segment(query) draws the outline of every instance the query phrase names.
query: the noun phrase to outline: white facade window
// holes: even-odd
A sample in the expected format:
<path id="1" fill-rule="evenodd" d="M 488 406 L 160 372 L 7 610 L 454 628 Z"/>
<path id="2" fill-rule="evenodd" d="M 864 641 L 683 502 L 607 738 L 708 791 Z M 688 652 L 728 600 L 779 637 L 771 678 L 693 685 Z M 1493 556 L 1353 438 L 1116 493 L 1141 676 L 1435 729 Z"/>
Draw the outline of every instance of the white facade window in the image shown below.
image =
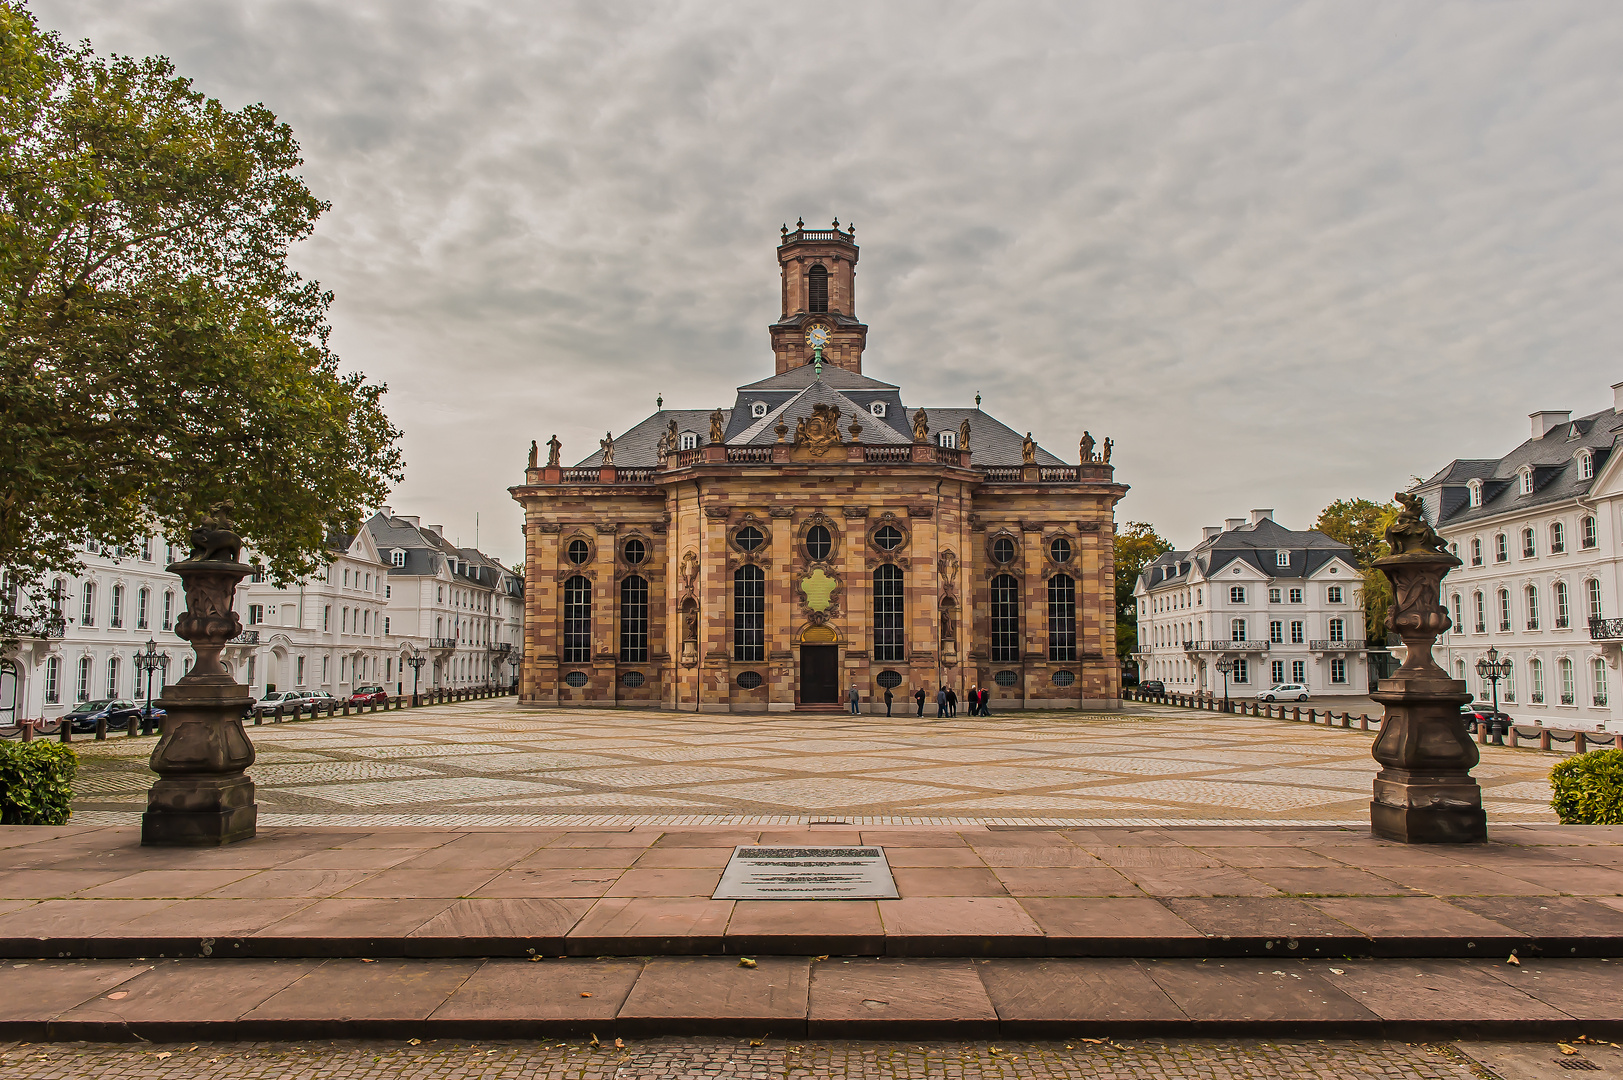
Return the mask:
<path id="1" fill-rule="evenodd" d="M 1591 660 L 1592 682 L 1592 705 L 1603 707 L 1608 704 L 1606 677 L 1606 667 L 1603 659 L 1597 657 Z"/>
<path id="2" fill-rule="evenodd" d="M 1515 667 L 1514 663 L 1507 658 L 1504 677 L 1501 681 L 1501 693 L 1503 702 L 1516 702 L 1515 677 L 1514 673 Z"/>
<path id="3" fill-rule="evenodd" d="M 1509 590 L 1501 588 L 1497 593 L 1497 598 L 1499 610 L 1499 631 L 1504 632 L 1511 630 L 1511 606 Z"/>
<path id="4" fill-rule="evenodd" d="M 1456 593 L 1452 595 L 1452 617 L 1454 633 L 1464 633 L 1464 622 L 1462 616 L 1460 595 Z"/>
<path id="5" fill-rule="evenodd" d="M 167 631 L 172 629 L 173 623 L 173 611 L 175 594 L 171 591 L 166 591 L 164 595 L 161 629 Z"/>
<path id="6" fill-rule="evenodd" d="M 698 437 L 696 433 L 688 432 L 679 433 L 678 442 L 678 446 L 679 450 L 692 450 L 697 448 L 698 444 Z"/>
<path id="7" fill-rule="evenodd" d="M 250 604 L 247 609 L 248 613 L 248 625 L 253 626 L 262 624 L 264 621 L 264 607 L 260 604 Z"/>
<path id="8" fill-rule="evenodd" d="M 1534 528 L 1529 527 L 1522 530 L 1522 558 L 1536 558 L 1536 537 Z"/>
<path id="9" fill-rule="evenodd" d="M 1280 603 L 1282 598 L 1282 590 L 1276 587 L 1269 589 L 1268 596 L 1269 603 Z"/>
<path id="10" fill-rule="evenodd" d="M 1230 589 L 1230 602 L 1236 604 L 1242 604 L 1246 603 L 1246 590 L 1244 586 L 1232 586 Z"/>
<path id="11" fill-rule="evenodd" d="M 1285 671 L 1285 662 L 1281 660 L 1275 660 L 1271 662 L 1271 676 L 1272 682 L 1276 685 L 1281 684 L 1285 681 L 1284 677 Z"/>
<path id="12" fill-rule="evenodd" d="M 1470 543 L 1470 566 L 1477 567 L 1483 565 L 1483 550 L 1481 538 L 1473 538 Z"/>
<path id="13" fill-rule="evenodd" d="M 1598 620 L 1603 618 L 1601 585 L 1598 579 L 1591 578 L 1586 581 L 1586 588 L 1588 615 L 1591 620 Z"/>
<path id="14" fill-rule="evenodd" d="M 1247 641 L 1247 625 L 1245 619 L 1233 619 L 1231 622 L 1231 641 L 1236 642 L 1243 642 Z"/>
<path id="15" fill-rule="evenodd" d="M 1505 562 L 1509 560 L 1508 549 L 1508 542 L 1506 534 L 1502 533 L 1498 533 L 1495 537 L 1495 562 Z"/>
<path id="16" fill-rule="evenodd" d="M 306 659 L 303 655 L 296 657 L 295 682 L 295 686 L 305 686 L 305 667 Z"/>
<path id="17" fill-rule="evenodd" d="M 1277 620 L 1269 622 L 1269 639 L 1272 644 L 1283 644 L 1284 625 L 1283 621 Z M 1276 678 L 1276 682 L 1282 680 Z"/>
<path id="18" fill-rule="evenodd" d="M 1290 567 L 1290 552 L 1282 550 L 1276 552 L 1276 567 Z"/>
<path id="19" fill-rule="evenodd" d="M 1234 682 L 1243 684 L 1249 682 L 1249 663 L 1247 658 L 1239 658 L 1235 660 L 1233 675 Z"/>
<path id="20" fill-rule="evenodd" d="M 939 446 L 943 448 L 956 449 L 956 433 L 948 431 L 938 432 L 937 438 Z"/>
<path id="21" fill-rule="evenodd" d="M 1566 629 L 1570 627 L 1570 602 L 1569 591 L 1566 581 L 1557 581 L 1554 587 L 1554 601 L 1555 629 Z"/>
<path id="22" fill-rule="evenodd" d="M 56 656 L 49 656 L 46 661 L 44 677 L 44 699 L 46 704 L 60 704 L 60 686 L 61 664 L 60 658 Z"/>
<path id="23" fill-rule="evenodd" d="M 1575 677 L 1574 666 L 1571 660 L 1567 658 L 1561 658 L 1558 662 L 1558 673 L 1560 688 L 1559 704 L 1564 705 L 1574 705 L 1576 701 Z"/>
<path id="24" fill-rule="evenodd" d="M 1584 480 L 1593 479 L 1594 475 L 1594 461 L 1592 453 L 1586 450 L 1578 454 L 1578 470 L 1579 478 Z"/>
<path id="25" fill-rule="evenodd" d="M 407 555 L 406 551 L 397 549 L 391 552 L 391 565 L 398 567 L 404 567 L 406 564 L 406 559 Z"/>
<path id="26" fill-rule="evenodd" d="M 1295 604 L 1299 604 L 1304 602 L 1304 590 L 1298 587 L 1289 589 L 1289 602 Z"/>
<path id="27" fill-rule="evenodd" d="M 1485 595 L 1479 591 L 1474 593 L 1475 617 L 1475 633 L 1486 633 Z"/>
<path id="28" fill-rule="evenodd" d="M 149 588 L 143 587 L 137 592 L 136 629 L 149 629 L 149 617 L 151 592 Z"/>
<path id="29" fill-rule="evenodd" d="M 110 610 L 109 627 L 114 628 L 123 628 L 123 620 L 124 585 L 116 584 L 111 587 L 110 598 Z"/>
<path id="30" fill-rule="evenodd" d="M 1291 623 L 1291 644 L 1305 644 L 1305 623 L 1300 620 L 1293 620 Z"/>
<path id="31" fill-rule="evenodd" d="M 78 677 L 76 691 L 76 700 L 82 702 L 90 700 L 90 685 L 92 661 L 90 657 L 81 657 L 78 666 Z"/>
<path id="32" fill-rule="evenodd" d="M 1525 589 L 1525 598 L 1527 606 L 1527 630 L 1536 631 L 1540 629 L 1538 586 L 1530 583 Z"/>
<path id="33" fill-rule="evenodd" d="M 1474 508 L 1482 506 L 1482 484 L 1480 480 L 1473 480 L 1468 483 L 1468 495 L 1469 505 Z"/>
<path id="34" fill-rule="evenodd" d="M 383 633 L 388 636 L 391 632 L 391 617 L 385 616 L 383 620 Z"/>
<path id="35" fill-rule="evenodd" d="M 1580 544 L 1583 549 L 1595 549 L 1598 544 L 1598 522 L 1596 516 L 1588 515 L 1581 520 L 1580 527 Z"/>
<path id="36" fill-rule="evenodd" d="M 94 626 L 95 600 L 95 583 L 87 582 L 83 585 L 80 619 L 81 626 Z"/>
<path id="37" fill-rule="evenodd" d="M 1333 657 L 1330 662 L 1330 683 L 1335 684 L 1345 684 L 1347 680 L 1346 660 L 1342 657 Z"/>
<path id="38" fill-rule="evenodd" d="M 1338 618 L 1334 618 L 1329 621 L 1329 640 L 1333 643 L 1343 643 L 1345 640 L 1345 620 Z"/>
<path id="39" fill-rule="evenodd" d="M 1306 662 L 1303 660 L 1296 660 L 1292 662 L 1292 681 L 1299 684 L 1304 684 L 1306 679 Z"/>
<path id="40" fill-rule="evenodd" d="M 1555 554 L 1565 553 L 1566 549 L 1564 523 L 1558 521 L 1551 524 L 1550 529 L 1550 553 Z"/>
<path id="41" fill-rule="evenodd" d="M 1327 603 L 1339 604 L 1344 602 L 1342 587 L 1338 585 L 1328 586 L 1327 593 Z"/>
<path id="42" fill-rule="evenodd" d="M 1530 704 L 1543 704 L 1545 699 L 1544 676 L 1543 664 L 1541 660 L 1534 658 L 1529 660 Z"/>
<path id="43" fill-rule="evenodd" d="M 1525 495 L 1532 494 L 1534 489 L 1533 480 L 1533 473 L 1530 468 L 1524 467 L 1518 472 L 1519 492 Z"/>

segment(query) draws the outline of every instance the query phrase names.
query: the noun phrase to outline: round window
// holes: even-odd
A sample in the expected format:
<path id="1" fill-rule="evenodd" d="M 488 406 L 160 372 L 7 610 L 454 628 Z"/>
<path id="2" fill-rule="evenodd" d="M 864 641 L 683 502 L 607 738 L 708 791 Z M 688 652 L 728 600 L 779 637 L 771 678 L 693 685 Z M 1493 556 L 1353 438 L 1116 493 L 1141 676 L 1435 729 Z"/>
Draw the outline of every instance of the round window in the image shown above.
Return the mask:
<path id="1" fill-rule="evenodd" d="M 994 680 L 999 687 L 1013 687 L 1018 681 L 1018 673 L 1009 669 L 995 673 Z"/>
<path id="2" fill-rule="evenodd" d="M 637 566 L 647 558 L 647 551 L 643 541 L 636 539 L 630 539 L 624 544 L 623 552 L 626 562 Z"/>
<path id="3" fill-rule="evenodd" d="M 1055 671 L 1052 677 L 1053 683 L 1059 686 L 1068 686 L 1074 683 L 1075 677 L 1073 672 L 1066 670 Z"/>
<path id="4" fill-rule="evenodd" d="M 565 677 L 565 681 L 569 686 L 577 688 L 585 686 L 589 680 L 587 673 L 579 671 L 569 672 Z"/>
<path id="5" fill-rule="evenodd" d="M 892 670 L 884 670 L 877 677 L 877 682 L 882 688 L 891 689 L 900 685 L 902 681 L 902 677 L 899 672 Z"/>
<path id="6" fill-rule="evenodd" d="M 1053 560 L 1058 563 L 1065 563 L 1072 557 L 1072 543 L 1065 537 L 1057 537 L 1050 543 L 1050 553 Z"/>
<path id="7" fill-rule="evenodd" d="M 636 688 L 642 686 L 645 681 L 645 677 L 643 673 L 635 671 L 628 671 L 621 678 L 621 683 L 628 688 Z"/>
<path id="8" fill-rule="evenodd" d="M 992 547 L 992 554 L 994 561 L 1000 564 L 1007 564 L 1013 560 L 1016 553 L 1015 541 L 1004 535 L 994 540 Z"/>
<path id="9" fill-rule="evenodd" d="M 763 543 L 764 537 L 760 530 L 752 526 L 746 526 L 737 531 L 734 538 L 737 546 L 746 551 L 754 551 Z"/>
<path id="10" fill-rule="evenodd" d="M 821 525 L 815 525 L 807 532 L 805 544 L 808 556 L 815 561 L 822 561 L 828 557 L 832 547 L 832 537 L 828 528 Z"/>
<path id="11" fill-rule="evenodd" d="M 569 543 L 567 550 L 567 557 L 573 563 L 578 565 L 586 562 L 590 557 L 590 547 L 585 540 L 576 538 Z"/>
<path id="12" fill-rule="evenodd" d="M 751 690 L 760 687 L 764 680 L 760 673 L 753 671 L 745 671 L 737 676 L 737 682 L 740 687 L 744 689 Z"/>
<path id="13" fill-rule="evenodd" d="M 903 543 L 903 534 L 893 526 L 886 525 L 876 531 L 873 540 L 875 546 L 884 551 L 893 551 Z"/>

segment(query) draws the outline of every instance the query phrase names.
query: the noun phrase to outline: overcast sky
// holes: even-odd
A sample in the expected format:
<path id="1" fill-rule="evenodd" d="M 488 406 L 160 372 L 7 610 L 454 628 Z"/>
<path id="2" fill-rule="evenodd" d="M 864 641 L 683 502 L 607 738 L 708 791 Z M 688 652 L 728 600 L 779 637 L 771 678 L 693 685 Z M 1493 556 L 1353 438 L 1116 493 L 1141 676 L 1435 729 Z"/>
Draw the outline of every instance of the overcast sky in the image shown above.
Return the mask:
<path id="1" fill-rule="evenodd" d="M 1623 3 L 1599 2 L 1095 3 L 461 3 L 402 0 L 33 0 L 43 25 L 108 52 L 167 55 L 207 93 L 235 106 L 261 100 L 296 131 L 311 188 L 333 205 L 295 264 L 336 292 L 334 345 L 347 363 L 390 385 L 386 408 L 406 433 L 407 478 L 391 502 L 472 543 L 509 562 L 521 556 L 520 515 L 505 488 L 520 481 L 528 442 L 557 432 L 572 462 L 653 411 L 657 392 L 673 407 L 710 409 L 773 368 L 766 327 L 779 314 L 775 248 L 782 223 L 855 222 L 861 247 L 856 312 L 871 328 L 864 372 L 901 385 L 908 405 L 969 406 L 978 390 L 990 412 L 1072 462 L 1082 429 L 1116 438 L 1117 478 L 1133 487 L 1117 518 L 1150 521 L 1182 547 L 1205 525 L 1264 506 L 1299 528 L 1337 496 L 1381 497 L 1456 457 L 1502 455 L 1525 437 L 1533 408 L 1602 409 L 1623 372 Z"/>

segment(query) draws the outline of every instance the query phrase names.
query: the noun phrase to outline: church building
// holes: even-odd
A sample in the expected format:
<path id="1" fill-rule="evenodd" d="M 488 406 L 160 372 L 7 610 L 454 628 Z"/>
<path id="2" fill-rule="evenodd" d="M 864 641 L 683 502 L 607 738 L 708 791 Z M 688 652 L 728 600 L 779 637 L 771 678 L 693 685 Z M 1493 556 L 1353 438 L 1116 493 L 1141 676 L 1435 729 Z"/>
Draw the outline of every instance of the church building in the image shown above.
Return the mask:
<path id="1" fill-rule="evenodd" d="M 853 686 L 865 711 L 884 712 L 883 692 L 893 690 L 898 715 L 921 687 L 933 705 L 937 688 L 990 687 L 992 708 L 1116 708 L 1121 693 L 1114 624 L 1113 507 L 1128 489 L 1114 481 L 1110 443 L 1081 432 L 1078 463 L 1069 463 L 977 408 L 905 406 L 900 388 L 862 373 L 867 327 L 856 316 L 854 228 L 784 229 L 777 252 L 782 278 L 782 316 L 770 326 L 773 376 L 740 387 L 730 408 L 658 411 L 569 468 L 554 436 L 543 462 L 534 443 L 524 483 L 510 490 L 525 511 L 526 604 L 520 703 L 531 707 L 646 706 L 708 713 L 843 709 Z"/>

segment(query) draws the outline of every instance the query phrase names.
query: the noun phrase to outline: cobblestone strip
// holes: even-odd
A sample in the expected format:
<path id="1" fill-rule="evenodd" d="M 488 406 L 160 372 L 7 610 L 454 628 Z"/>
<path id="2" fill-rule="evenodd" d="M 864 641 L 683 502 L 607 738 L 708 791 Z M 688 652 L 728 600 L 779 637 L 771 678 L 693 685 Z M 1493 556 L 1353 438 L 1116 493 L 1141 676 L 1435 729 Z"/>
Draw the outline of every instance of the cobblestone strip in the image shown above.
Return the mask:
<path id="1" fill-rule="evenodd" d="M 1387 1078 L 1410 1080 L 1473 1080 L 1480 1075 L 1449 1047 L 1375 1041 L 1129 1040 L 1120 1043 L 1087 1041 L 1030 1043 L 914 1043 L 851 1041 L 784 1042 L 779 1040 L 670 1039 L 613 1044 L 431 1041 L 415 1046 L 392 1042 L 197 1044 L 0 1044 L 0 1073 L 12 1080 L 121 1080 L 132 1075 L 152 1080 L 309 1080 L 316 1078 L 435 1080 L 674 1080 L 713 1077 L 741 1080 L 968 1078 L 1076 1078 L 1080 1080 L 1203 1080 Z"/>

